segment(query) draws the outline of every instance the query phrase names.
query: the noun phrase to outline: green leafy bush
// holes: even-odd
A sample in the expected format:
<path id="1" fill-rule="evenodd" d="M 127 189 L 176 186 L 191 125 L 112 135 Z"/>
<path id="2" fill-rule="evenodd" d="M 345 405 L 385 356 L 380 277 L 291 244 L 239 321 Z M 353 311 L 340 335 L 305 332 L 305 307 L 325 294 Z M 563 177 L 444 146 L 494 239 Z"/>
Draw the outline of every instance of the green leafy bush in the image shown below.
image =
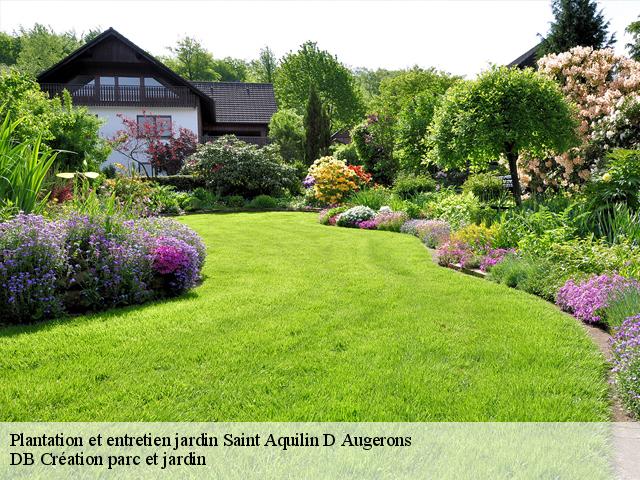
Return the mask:
<path id="1" fill-rule="evenodd" d="M 482 209 L 479 200 L 472 194 L 457 195 L 450 192 L 443 192 L 443 194 L 437 196 L 425 206 L 425 211 L 427 218 L 441 219 L 447 221 L 451 226 L 454 231 L 466 225 L 476 222 Z"/>
<path id="2" fill-rule="evenodd" d="M 340 206 L 338 207 L 330 208 L 322 210 L 319 215 L 319 219 L 318 220 L 320 224 L 326 225 L 330 224 L 332 218 L 334 218 L 338 215 L 346 211 L 351 207 L 347 206 Z"/>
<path id="3" fill-rule="evenodd" d="M 505 191 L 501 178 L 489 173 L 482 173 L 470 175 L 463 185 L 463 191 L 467 193 L 471 192 L 483 202 L 489 202 L 497 200 L 502 196 Z"/>
<path id="4" fill-rule="evenodd" d="M 332 147 L 332 155 L 336 158 L 343 161 L 349 165 L 360 165 L 361 161 L 358 156 L 356 148 L 354 142 L 347 144 L 334 144 Z"/>
<path id="5" fill-rule="evenodd" d="M 408 199 L 422 193 L 435 191 L 436 183 L 432 178 L 425 175 L 418 175 L 404 174 L 397 177 L 393 186 L 393 192 L 401 198 Z"/>
<path id="6" fill-rule="evenodd" d="M 245 205 L 245 200 L 242 196 L 238 195 L 229 195 L 231 196 L 226 196 L 222 198 L 222 200 L 223 204 L 230 208 L 243 208 Z"/>
<path id="7" fill-rule="evenodd" d="M 274 198 L 268 195 L 259 195 L 253 199 L 248 203 L 248 207 L 254 209 L 273 209 L 278 207 L 278 201 Z"/>
<path id="8" fill-rule="evenodd" d="M 199 145 L 196 152 L 187 161 L 182 173 L 191 174 L 203 179 L 208 187 L 220 195 L 238 195 L 249 198 L 262 194 L 277 196 L 283 194 L 287 191 L 299 191 L 299 182 L 295 168 L 289 165 L 284 164 L 277 151 L 277 146 L 260 147 L 240 141 L 235 136 L 229 135 L 203 145 Z"/>

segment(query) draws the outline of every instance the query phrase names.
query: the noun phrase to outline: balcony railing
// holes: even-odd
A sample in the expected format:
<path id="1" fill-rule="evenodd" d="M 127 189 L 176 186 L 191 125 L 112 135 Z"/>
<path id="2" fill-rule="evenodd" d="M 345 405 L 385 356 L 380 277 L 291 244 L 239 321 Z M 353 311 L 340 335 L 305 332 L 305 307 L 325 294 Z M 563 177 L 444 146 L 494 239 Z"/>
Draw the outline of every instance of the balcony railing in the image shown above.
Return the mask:
<path id="1" fill-rule="evenodd" d="M 142 86 L 75 85 L 71 84 L 43 83 L 40 87 L 52 97 L 61 95 L 64 90 L 69 91 L 74 104 L 92 106 L 123 106 L 160 107 L 196 107 L 196 97 L 188 87 Z"/>

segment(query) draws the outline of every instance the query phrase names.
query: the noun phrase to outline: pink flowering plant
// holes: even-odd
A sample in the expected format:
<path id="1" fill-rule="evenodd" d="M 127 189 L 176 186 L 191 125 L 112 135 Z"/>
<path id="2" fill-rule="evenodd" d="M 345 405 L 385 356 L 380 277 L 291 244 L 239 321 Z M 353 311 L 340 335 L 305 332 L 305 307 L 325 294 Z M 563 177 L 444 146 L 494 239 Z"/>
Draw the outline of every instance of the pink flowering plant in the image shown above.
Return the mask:
<path id="1" fill-rule="evenodd" d="M 512 248 L 508 249 L 502 248 L 492 248 L 487 251 L 480 264 L 480 270 L 484 272 L 488 272 L 492 267 L 503 261 L 506 256 L 509 255 L 515 254 L 516 250 Z"/>
<path id="2" fill-rule="evenodd" d="M 614 366 L 613 370 L 617 387 L 624 402 L 627 406 L 636 416 L 640 417 L 640 315 L 636 315 L 626 319 L 616 331 L 612 340 L 612 350 L 614 362 Z"/>
<path id="3" fill-rule="evenodd" d="M 556 297 L 556 304 L 563 310 L 573 314 L 577 318 L 586 323 L 593 324 L 606 322 L 605 309 L 620 296 L 631 289 L 640 290 L 640 285 L 637 281 L 626 278 L 618 274 L 593 275 L 585 281 L 579 282 L 569 279 L 559 290 Z"/>
<path id="4" fill-rule="evenodd" d="M 390 231 L 399 232 L 403 224 L 408 220 L 408 215 L 404 212 L 384 211 L 380 211 L 375 215 L 374 221 L 376 225 L 378 230 L 383 230 Z"/>
<path id="5" fill-rule="evenodd" d="M 195 248 L 180 239 L 169 237 L 158 237 L 151 252 L 153 259 L 153 269 L 165 279 L 171 293 L 177 294 L 195 286 L 200 278 L 198 254 Z"/>

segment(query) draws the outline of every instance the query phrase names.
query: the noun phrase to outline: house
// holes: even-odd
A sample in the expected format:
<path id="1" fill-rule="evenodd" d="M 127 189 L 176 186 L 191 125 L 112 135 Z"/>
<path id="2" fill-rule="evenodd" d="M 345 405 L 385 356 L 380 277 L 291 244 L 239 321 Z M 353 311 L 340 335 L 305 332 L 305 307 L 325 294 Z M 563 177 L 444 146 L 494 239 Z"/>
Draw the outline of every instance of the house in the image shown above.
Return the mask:
<path id="1" fill-rule="evenodd" d="M 538 58 L 537 53 L 542 43 L 540 43 L 529 50 L 511 62 L 506 66 L 511 67 L 515 67 L 521 69 L 529 67 L 536 69 L 537 67 L 537 62 Z"/>
<path id="2" fill-rule="evenodd" d="M 233 134 L 245 141 L 261 145 L 267 144 L 268 124 L 277 107 L 272 84 L 264 84 L 233 82 L 189 82 L 112 28 L 110 28 L 38 76 L 38 81 L 42 89 L 52 96 L 59 95 L 65 90 L 69 91 L 75 105 L 83 105 L 105 121 L 100 134 L 106 138 L 112 137 L 124 127 L 120 115 L 136 120 L 141 125 L 151 121 L 160 128 L 166 127 L 167 132 L 181 128 L 187 128 L 196 134 L 200 142 L 205 142 L 225 134 Z M 128 163 L 130 159 L 117 152 L 113 152 L 106 163 Z"/>

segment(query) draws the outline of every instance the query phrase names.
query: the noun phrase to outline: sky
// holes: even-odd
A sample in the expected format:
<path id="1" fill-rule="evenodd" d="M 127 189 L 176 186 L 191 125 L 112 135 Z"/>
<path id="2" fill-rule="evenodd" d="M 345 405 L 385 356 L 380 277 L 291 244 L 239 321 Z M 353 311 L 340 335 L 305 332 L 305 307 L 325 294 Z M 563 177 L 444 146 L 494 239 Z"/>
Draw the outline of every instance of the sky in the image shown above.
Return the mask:
<path id="1" fill-rule="evenodd" d="M 72 1 L 0 0 L 0 30 L 10 32 L 21 26 L 30 26 L 36 22 L 52 26 L 56 32 L 73 29 L 79 33 L 95 27 L 114 28 L 145 50 L 155 55 L 167 55 L 166 48 L 185 35 L 197 38 L 217 57 L 255 58 L 261 48 L 267 45 L 280 57 L 308 40 L 316 41 L 319 47 L 329 51 L 350 67 L 399 69 L 413 66 L 434 67 L 455 74 L 472 77 L 491 64 L 507 64 L 538 43 L 538 34 L 546 33 L 552 17 L 549 0 L 453 0 L 447 1 L 425 0 L 290 1 L 134 0 L 78 0 Z M 623 29 L 640 15 L 640 0 L 601 0 L 600 5 L 618 39 L 616 50 L 622 54 L 629 39 Z"/>

